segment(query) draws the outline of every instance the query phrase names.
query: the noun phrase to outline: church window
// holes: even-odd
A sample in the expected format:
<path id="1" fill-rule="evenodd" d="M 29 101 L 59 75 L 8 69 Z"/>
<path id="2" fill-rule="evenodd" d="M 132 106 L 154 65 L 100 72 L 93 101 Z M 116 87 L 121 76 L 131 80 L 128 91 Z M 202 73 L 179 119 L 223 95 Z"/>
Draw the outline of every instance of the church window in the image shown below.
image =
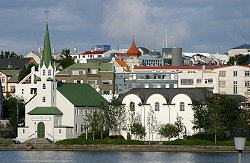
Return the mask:
<path id="1" fill-rule="evenodd" d="M 180 102 L 180 111 L 185 111 L 185 107 L 184 102 Z"/>
<path id="2" fill-rule="evenodd" d="M 46 98 L 44 96 L 42 99 L 42 102 L 46 102 Z"/>
<path id="3" fill-rule="evenodd" d="M 61 133 L 61 129 L 59 129 L 59 133 Z"/>
<path id="4" fill-rule="evenodd" d="M 44 83 L 43 85 L 43 89 L 46 89 L 46 85 Z"/>
<path id="5" fill-rule="evenodd" d="M 48 70 L 48 76 L 52 75 L 51 74 L 51 70 Z"/>
<path id="6" fill-rule="evenodd" d="M 155 105 L 155 111 L 160 111 L 160 109 L 159 102 L 156 102 Z"/>
<path id="7" fill-rule="evenodd" d="M 25 133 L 25 129 L 23 129 L 23 133 Z"/>
<path id="8" fill-rule="evenodd" d="M 43 71 L 43 75 L 44 77 L 46 73 L 44 69 Z"/>
<path id="9" fill-rule="evenodd" d="M 52 101 L 53 99 L 53 103 L 55 103 L 55 97 L 53 97 Z"/>

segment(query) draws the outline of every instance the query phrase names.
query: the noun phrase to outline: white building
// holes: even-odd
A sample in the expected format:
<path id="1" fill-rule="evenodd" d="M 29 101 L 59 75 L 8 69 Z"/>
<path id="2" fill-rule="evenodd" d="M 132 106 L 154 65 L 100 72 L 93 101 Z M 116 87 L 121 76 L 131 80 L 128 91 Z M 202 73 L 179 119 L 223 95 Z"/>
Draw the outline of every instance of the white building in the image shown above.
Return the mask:
<path id="1" fill-rule="evenodd" d="M 181 133 L 181 137 L 185 135 L 191 135 L 196 132 L 192 129 L 193 125 L 192 121 L 193 119 L 192 100 L 197 100 L 205 104 L 206 99 L 209 95 L 207 89 L 203 88 L 159 88 L 161 89 L 155 88 L 150 88 L 146 89 L 140 88 L 135 88 L 118 97 L 121 99 L 127 110 L 130 110 L 130 112 L 134 112 L 135 115 L 139 121 L 146 129 L 146 136 L 141 140 L 150 141 L 158 141 L 167 140 L 159 135 L 158 131 L 161 126 L 165 124 L 170 123 L 175 124 L 177 116 L 181 117 L 183 118 L 182 122 L 185 127 L 183 133 Z M 155 119 L 156 130 L 152 133 L 149 129 L 148 122 L 148 118 L 150 109 L 152 109 L 154 113 Z M 132 135 L 132 139 L 135 139 L 135 135 Z"/>
<path id="2" fill-rule="evenodd" d="M 18 127 L 18 133 L 17 140 L 23 142 L 29 139 L 34 138 L 46 138 L 55 141 L 63 139 L 73 138 L 77 138 L 81 133 L 86 132 L 82 129 L 85 123 L 83 116 L 84 117 L 87 109 L 98 109 L 101 102 L 106 102 L 106 100 L 93 89 L 90 85 L 86 84 L 78 84 L 74 83 L 70 84 L 58 84 L 55 79 L 55 66 L 51 63 L 52 59 L 49 36 L 48 27 L 48 22 L 46 19 L 46 30 L 43 53 L 42 62 L 36 73 L 33 68 L 32 73 L 27 76 L 19 86 L 21 91 L 32 91 L 32 98 L 26 103 L 25 108 L 25 126 L 21 127 Z M 33 80 L 28 85 L 33 84 L 36 90 L 28 89 L 25 85 L 25 81 L 30 81 L 28 80 Z"/>

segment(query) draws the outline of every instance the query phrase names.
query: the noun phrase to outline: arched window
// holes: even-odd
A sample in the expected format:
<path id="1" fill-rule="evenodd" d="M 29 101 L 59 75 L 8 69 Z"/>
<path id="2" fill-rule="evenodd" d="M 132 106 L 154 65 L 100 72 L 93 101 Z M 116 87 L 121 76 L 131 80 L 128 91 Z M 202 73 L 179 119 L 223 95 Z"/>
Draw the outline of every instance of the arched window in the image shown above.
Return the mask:
<path id="1" fill-rule="evenodd" d="M 184 102 L 180 102 L 180 111 L 185 111 L 185 106 Z"/>
<path id="2" fill-rule="evenodd" d="M 155 111 L 160 111 L 160 109 L 159 102 L 155 102 Z"/>
<path id="3" fill-rule="evenodd" d="M 130 111 L 135 111 L 135 103 L 134 102 L 130 102 L 130 106 L 128 107 L 130 107 Z"/>
<path id="4" fill-rule="evenodd" d="M 51 74 L 51 70 L 48 70 L 48 76 L 52 75 Z"/>
<path id="5" fill-rule="evenodd" d="M 43 89 L 46 89 L 46 85 L 44 83 L 43 85 Z"/>
<path id="6" fill-rule="evenodd" d="M 42 99 L 42 102 L 46 102 L 46 98 L 44 96 Z"/>

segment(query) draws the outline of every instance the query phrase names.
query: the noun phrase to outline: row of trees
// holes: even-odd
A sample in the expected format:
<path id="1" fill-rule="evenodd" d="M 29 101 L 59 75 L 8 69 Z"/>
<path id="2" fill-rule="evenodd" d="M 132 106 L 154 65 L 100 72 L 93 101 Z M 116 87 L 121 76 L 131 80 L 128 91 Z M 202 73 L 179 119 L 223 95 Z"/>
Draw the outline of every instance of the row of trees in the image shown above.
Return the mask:
<path id="1" fill-rule="evenodd" d="M 20 56 L 18 56 L 15 52 L 5 51 L 1 51 L 0 56 L 0 58 L 20 58 Z M 21 55 L 21 57 L 22 57 L 22 56 Z"/>
<path id="2" fill-rule="evenodd" d="M 216 94 L 207 98 L 207 105 L 202 105 L 200 102 L 196 101 L 193 102 L 194 118 L 193 124 L 194 124 L 193 128 L 201 132 L 205 132 L 207 133 L 214 134 L 214 141 L 216 144 L 217 140 L 217 137 L 228 137 L 232 136 L 232 135 L 236 129 L 237 128 L 244 128 L 248 131 L 248 124 L 247 122 L 249 118 L 249 115 L 247 111 L 243 110 L 237 102 L 231 98 L 225 95 Z"/>

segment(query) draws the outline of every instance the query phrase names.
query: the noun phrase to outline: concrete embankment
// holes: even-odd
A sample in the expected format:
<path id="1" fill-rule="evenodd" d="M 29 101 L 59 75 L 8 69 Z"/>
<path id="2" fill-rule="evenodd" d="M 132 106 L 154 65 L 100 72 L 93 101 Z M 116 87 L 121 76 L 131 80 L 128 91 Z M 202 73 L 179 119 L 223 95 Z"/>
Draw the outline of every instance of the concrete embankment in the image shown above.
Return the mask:
<path id="1" fill-rule="evenodd" d="M 33 144 L 31 149 L 27 148 L 25 144 L 15 144 L 5 147 L 0 147 L 0 150 L 25 150 L 30 151 L 28 150 L 37 151 L 103 151 L 130 152 L 234 152 L 235 150 L 234 146 L 194 146 L 172 145 L 66 145 L 44 144 Z M 250 152 L 250 147 L 246 147 L 245 153 L 246 152 Z"/>

